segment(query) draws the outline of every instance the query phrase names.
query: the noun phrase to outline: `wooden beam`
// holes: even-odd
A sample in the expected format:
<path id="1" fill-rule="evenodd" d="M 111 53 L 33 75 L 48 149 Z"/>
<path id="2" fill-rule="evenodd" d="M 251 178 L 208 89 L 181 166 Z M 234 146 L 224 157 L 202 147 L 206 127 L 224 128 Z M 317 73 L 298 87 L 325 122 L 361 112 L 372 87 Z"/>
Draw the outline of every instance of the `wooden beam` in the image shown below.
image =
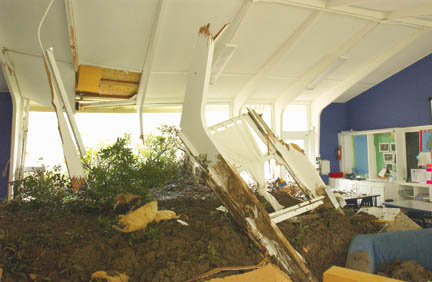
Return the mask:
<path id="1" fill-rule="evenodd" d="M 363 3 L 373 1 L 371 0 L 327 0 L 326 6 L 327 8 L 331 8 L 343 6 L 349 6 L 361 4 Z"/>
<path id="2" fill-rule="evenodd" d="M 323 282 L 405 282 L 403 281 L 394 279 L 363 272 L 358 271 L 336 266 L 332 266 L 331 268 L 324 272 L 323 277 Z"/>
<path id="3" fill-rule="evenodd" d="M 327 75 L 331 68 L 338 62 L 339 58 L 345 55 L 359 42 L 370 32 L 379 24 L 375 22 L 368 22 L 359 32 L 355 33 L 339 47 L 331 53 L 324 57 L 309 69 L 297 79 L 276 99 L 274 103 L 279 105 L 284 108 L 287 105 L 293 101 L 306 90 L 309 85 L 321 75 Z"/>
<path id="4" fill-rule="evenodd" d="M 96 66 L 80 65 L 78 73 L 78 82 L 76 88 L 76 92 L 85 93 L 96 94 L 102 97 L 107 97 L 111 96 L 127 98 L 137 93 L 138 89 L 138 84 L 142 73 L 132 72 L 114 69 L 98 67 Z"/>
<path id="5" fill-rule="evenodd" d="M 319 112 L 336 99 L 343 94 L 349 89 L 378 68 L 408 46 L 426 32 L 423 30 L 417 30 L 401 40 L 394 46 L 375 57 L 371 60 L 360 67 L 351 75 L 346 79 L 328 91 L 322 94 L 313 100 L 312 105 L 312 112 L 318 113 Z"/>
<path id="6" fill-rule="evenodd" d="M 144 133 L 142 111 L 143 106 L 145 98 L 147 94 L 150 79 L 154 56 L 157 47 L 158 41 L 163 19 L 165 15 L 167 3 L 167 0 L 158 0 L 158 7 L 153 22 L 151 34 L 148 40 L 148 44 L 145 59 L 138 90 L 137 97 L 137 109 L 139 118 L 140 134 L 140 138 L 143 139 Z"/>
<path id="7" fill-rule="evenodd" d="M 65 0 L 65 4 L 67 20 L 69 33 L 69 41 L 71 49 L 73 61 L 74 68 L 76 73 L 78 71 L 79 63 L 78 49 L 75 24 L 74 10 L 74 6 L 73 1 L 75 0 Z"/>
<path id="8" fill-rule="evenodd" d="M 322 0 L 256 0 L 253 2 L 258 2 L 278 4 L 286 5 L 324 11 L 326 12 L 345 15 L 363 19 L 386 23 L 393 23 L 401 25 L 406 26 L 421 28 L 432 28 L 432 21 L 425 20 L 412 18 L 392 19 L 388 19 L 388 14 L 384 12 L 370 10 L 361 8 L 346 6 L 341 6 L 330 8 L 326 7 L 326 2 Z"/>
<path id="9" fill-rule="evenodd" d="M 432 14 L 432 5 L 428 4 L 424 4 L 426 5 L 419 5 L 390 12 L 388 15 L 388 20 L 397 19 L 412 17 L 431 16 Z"/>
<path id="10" fill-rule="evenodd" d="M 269 74 L 277 64 L 279 64 L 283 56 L 290 51 L 291 51 L 296 44 L 313 25 L 318 19 L 321 13 L 322 12 L 316 11 L 309 15 L 309 16 L 289 37 L 272 55 L 270 58 L 250 80 L 246 84 L 236 96 L 233 101 L 234 114 L 237 115 L 242 107 L 250 96 L 256 89 L 259 85 Z"/>
<path id="11" fill-rule="evenodd" d="M 223 34 L 218 41 L 215 47 L 213 58 L 212 71 L 211 73 L 210 84 L 214 84 L 217 80 L 231 58 L 237 46 L 230 43 L 235 35 L 238 29 L 245 17 L 253 1 L 251 0 L 244 0 L 241 6 L 237 12 L 233 20 L 225 30 Z"/>

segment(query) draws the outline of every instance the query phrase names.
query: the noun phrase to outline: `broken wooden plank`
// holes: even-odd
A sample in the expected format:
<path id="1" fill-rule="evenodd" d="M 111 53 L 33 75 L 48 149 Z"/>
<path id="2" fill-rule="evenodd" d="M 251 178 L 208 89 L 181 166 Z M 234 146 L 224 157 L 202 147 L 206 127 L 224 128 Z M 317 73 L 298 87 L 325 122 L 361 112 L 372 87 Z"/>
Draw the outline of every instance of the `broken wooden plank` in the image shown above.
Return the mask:
<path id="1" fill-rule="evenodd" d="M 376 275 L 364 272 L 362 272 L 346 268 L 335 266 L 333 266 L 325 272 L 324 271 L 323 278 L 323 282 L 403 282 L 403 281 L 390 278 Z"/>

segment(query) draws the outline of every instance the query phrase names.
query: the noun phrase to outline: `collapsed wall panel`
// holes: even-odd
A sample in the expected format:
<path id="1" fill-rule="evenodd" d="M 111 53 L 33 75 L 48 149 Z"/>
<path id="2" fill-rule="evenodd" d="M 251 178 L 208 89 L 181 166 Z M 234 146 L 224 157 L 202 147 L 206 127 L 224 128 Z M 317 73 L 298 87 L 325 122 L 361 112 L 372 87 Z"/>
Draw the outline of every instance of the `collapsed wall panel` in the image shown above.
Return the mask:
<path id="1" fill-rule="evenodd" d="M 202 165 L 208 172 L 208 183 L 218 196 L 236 221 L 255 243 L 263 250 L 267 251 L 291 277 L 295 281 L 317 281 L 306 266 L 302 258 L 293 248 L 276 225 L 271 220 L 269 215 L 249 189 L 243 180 L 224 159 L 210 137 L 207 127 L 204 121 L 206 101 L 210 76 L 214 43 L 217 38 L 212 36 L 208 25 L 200 28 L 195 48 L 195 53 L 189 74 L 181 121 L 181 136 L 190 154 L 201 161 Z"/>

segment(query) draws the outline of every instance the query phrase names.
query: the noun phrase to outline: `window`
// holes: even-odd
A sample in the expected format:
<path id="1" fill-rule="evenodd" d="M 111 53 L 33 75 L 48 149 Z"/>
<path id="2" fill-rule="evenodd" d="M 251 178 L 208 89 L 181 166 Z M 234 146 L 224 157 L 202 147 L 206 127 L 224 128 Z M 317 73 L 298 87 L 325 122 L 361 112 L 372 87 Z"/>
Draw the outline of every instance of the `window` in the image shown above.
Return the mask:
<path id="1" fill-rule="evenodd" d="M 313 161 L 313 157 L 312 146 L 310 144 L 312 141 L 310 137 L 311 136 L 309 119 L 309 105 L 303 104 L 297 104 L 295 105 L 288 105 L 284 110 L 282 117 L 282 131 L 281 136 L 283 140 L 287 143 L 293 143 L 297 144 L 300 148 L 304 150 L 305 154 Z"/>
<path id="2" fill-rule="evenodd" d="M 230 109 L 229 105 L 225 104 L 210 104 L 206 106 L 206 121 L 207 127 L 210 127 L 214 125 L 222 122 L 226 120 L 230 119 Z"/>
<path id="3" fill-rule="evenodd" d="M 84 144 L 86 148 L 96 148 L 102 145 L 113 144 L 118 137 L 122 137 L 126 134 L 131 134 L 131 146 L 135 147 L 140 142 L 139 138 L 140 134 L 138 117 L 136 113 L 78 113 L 74 116 Z M 57 118 L 55 112 L 30 112 L 26 153 L 25 166 L 30 167 L 62 165 L 64 167 L 64 159 L 60 136 L 58 130 Z M 179 126 L 181 116 L 181 112 L 164 112 L 160 113 L 143 113 L 144 127 L 144 133 L 150 133 L 163 124 L 170 125 Z"/>
<path id="4" fill-rule="evenodd" d="M 285 109 L 283 113 L 282 122 L 282 131 L 308 131 L 309 128 L 308 123 L 308 109 L 307 105 L 290 105 L 285 108 Z"/>

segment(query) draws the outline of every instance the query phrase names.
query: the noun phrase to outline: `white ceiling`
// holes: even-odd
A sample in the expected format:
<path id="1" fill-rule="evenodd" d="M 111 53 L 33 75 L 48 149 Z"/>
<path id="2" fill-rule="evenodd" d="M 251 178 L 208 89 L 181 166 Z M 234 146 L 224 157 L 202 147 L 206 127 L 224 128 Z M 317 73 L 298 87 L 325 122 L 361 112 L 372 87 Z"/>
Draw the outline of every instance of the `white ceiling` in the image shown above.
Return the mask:
<path id="1" fill-rule="evenodd" d="M 213 34 L 226 23 L 233 23 L 228 29 L 217 44 L 228 43 L 237 45 L 236 50 L 217 81 L 210 86 L 209 102 L 230 102 L 240 95 L 244 95 L 246 103 L 272 103 L 291 89 L 289 102 L 310 101 L 327 95 L 337 102 L 345 102 L 432 52 L 432 14 L 425 15 L 412 8 L 421 6 L 432 10 L 432 0 L 277 0 L 257 0 L 246 6 L 247 0 L 166 0 L 167 8 L 161 20 L 159 38 L 155 52 L 149 86 L 145 102 L 182 102 L 186 88 L 187 73 L 194 54 L 193 47 L 197 32 L 202 25 L 210 23 Z M 72 3 L 79 63 L 102 66 L 141 72 L 149 44 L 154 20 L 158 11 L 158 0 L 92 0 L 67 0 Z M 0 0 L 0 48 L 6 48 L 9 62 L 13 64 L 22 95 L 38 103 L 49 106 L 51 99 L 37 38 L 37 28 L 49 0 Z M 69 41 L 67 14 L 64 1 L 56 0 L 42 28 L 42 41 L 45 48 L 53 47 L 68 92 L 73 98 L 75 78 Z M 404 44 L 400 50 L 378 65 L 370 63 L 391 51 L 398 44 Z M 347 58 L 339 67 L 330 72 L 326 72 L 334 63 L 334 55 Z M 390 12 L 403 10 L 414 15 L 393 19 Z M 321 74 L 325 74 L 313 90 L 307 90 L 306 85 Z M 237 29 L 235 23 L 242 8 L 249 6 Z M 298 34 L 304 23 L 321 11 L 311 25 Z M 422 28 L 425 32 L 413 41 L 406 39 Z M 376 26 L 362 36 L 355 37 L 375 21 Z M 303 81 L 305 86 L 295 88 L 294 94 L 290 86 L 299 81 Z M 7 88 L 0 74 L 0 90 Z M 243 91 L 252 82 L 256 83 L 251 91 Z M 341 48 L 351 40 L 355 40 L 348 49 Z M 359 76 L 358 69 L 365 69 Z M 230 32 L 233 38 L 227 37 Z"/>

